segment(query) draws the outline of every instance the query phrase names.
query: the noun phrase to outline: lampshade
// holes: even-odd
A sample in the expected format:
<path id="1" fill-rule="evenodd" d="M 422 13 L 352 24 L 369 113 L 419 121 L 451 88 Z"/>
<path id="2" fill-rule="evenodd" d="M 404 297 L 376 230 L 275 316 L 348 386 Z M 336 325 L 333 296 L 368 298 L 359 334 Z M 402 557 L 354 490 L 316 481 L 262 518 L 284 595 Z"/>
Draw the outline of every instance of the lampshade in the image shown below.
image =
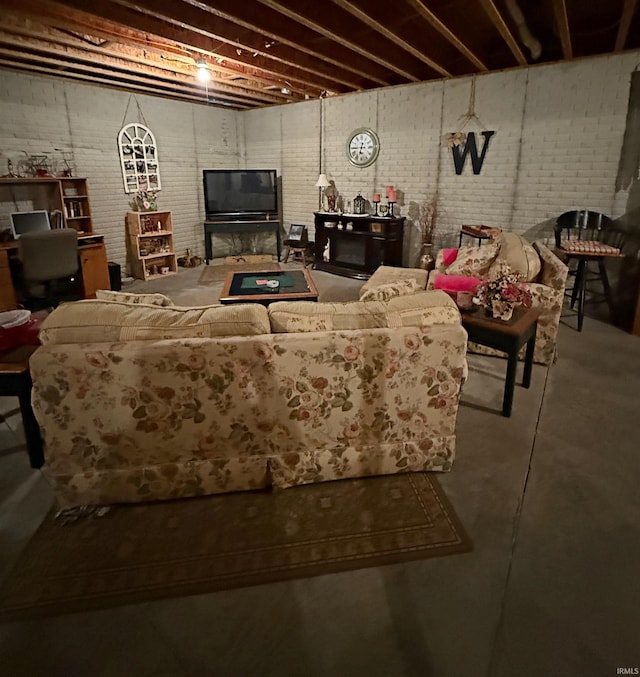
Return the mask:
<path id="1" fill-rule="evenodd" d="M 329 186 L 330 184 L 329 180 L 327 178 L 326 174 L 320 174 L 315 186 L 321 188 L 325 188 Z"/>

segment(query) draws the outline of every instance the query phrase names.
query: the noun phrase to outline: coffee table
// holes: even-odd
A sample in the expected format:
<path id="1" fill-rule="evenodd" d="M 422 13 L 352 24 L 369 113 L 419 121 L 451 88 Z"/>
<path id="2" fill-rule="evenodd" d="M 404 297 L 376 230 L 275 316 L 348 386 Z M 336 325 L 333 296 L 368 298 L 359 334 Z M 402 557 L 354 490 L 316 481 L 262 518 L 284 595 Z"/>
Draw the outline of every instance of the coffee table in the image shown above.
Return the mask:
<path id="1" fill-rule="evenodd" d="M 486 316 L 481 308 L 474 311 L 461 311 L 462 323 L 468 334 L 469 341 L 506 352 L 508 357 L 502 412 L 505 417 L 511 416 L 519 350 L 526 344 L 526 348 L 522 386 L 528 389 L 530 385 L 538 317 L 540 313 L 540 309 L 526 309 L 518 306 L 515 310 L 511 320 L 505 321 Z"/>
<path id="2" fill-rule="evenodd" d="M 307 269 L 271 272 L 229 273 L 226 278 L 221 294 L 220 300 L 221 304 L 246 303 L 252 302 L 267 305 L 276 301 L 318 301 L 318 291 Z M 277 288 L 270 288 L 265 285 L 257 287 L 243 286 L 243 282 L 248 278 L 255 278 L 269 280 L 277 280 L 283 283 Z M 289 282 L 293 283 L 285 286 Z"/>
<path id="3" fill-rule="evenodd" d="M 0 353 L 0 396 L 18 396 L 25 435 L 27 450 L 32 468 L 40 468 L 44 462 L 43 447 L 39 427 L 32 410 L 30 401 L 32 384 L 29 369 L 29 359 L 38 346 L 34 345 L 25 345 Z"/>

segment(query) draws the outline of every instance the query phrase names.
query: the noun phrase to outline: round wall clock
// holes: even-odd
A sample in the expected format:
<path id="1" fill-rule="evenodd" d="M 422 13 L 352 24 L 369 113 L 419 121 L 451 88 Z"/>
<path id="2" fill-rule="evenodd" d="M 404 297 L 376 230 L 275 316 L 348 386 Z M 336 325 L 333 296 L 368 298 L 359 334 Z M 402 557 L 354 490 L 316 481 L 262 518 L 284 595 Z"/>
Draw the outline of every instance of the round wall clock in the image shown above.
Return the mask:
<path id="1" fill-rule="evenodd" d="M 380 147 L 378 135 L 372 130 L 367 128 L 360 128 L 355 130 L 349 135 L 346 146 L 347 156 L 351 163 L 359 167 L 365 167 L 369 166 L 375 162 L 378 156 Z"/>

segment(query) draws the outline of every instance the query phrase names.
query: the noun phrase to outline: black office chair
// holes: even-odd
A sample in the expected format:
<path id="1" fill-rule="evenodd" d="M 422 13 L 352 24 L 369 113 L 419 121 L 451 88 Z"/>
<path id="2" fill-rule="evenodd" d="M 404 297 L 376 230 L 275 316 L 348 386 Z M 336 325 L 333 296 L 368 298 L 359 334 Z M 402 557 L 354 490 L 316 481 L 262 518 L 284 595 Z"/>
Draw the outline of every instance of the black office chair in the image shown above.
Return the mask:
<path id="1" fill-rule="evenodd" d="M 598 212 L 586 210 L 575 210 L 564 213 L 557 218 L 554 233 L 557 252 L 569 265 L 569 275 L 574 277 L 574 285 L 565 291 L 571 298 L 571 310 L 578 302 L 578 331 L 582 331 L 585 299 L 588 293 L 591 301 L 605 300 L 608 304 L 612 321 L 616 322 L 616 311 L 605 263 L 607 258 L 620 258 L 624 242 L 624 232 L 617 227 L 611 218 Z M 593 288 L 590 283 L 597 281 L 603 286 L 601 292 Z M 588 263 L 593 261 L 597 262 L 597 272 L 589 270 Z M 576 266 L 571 265 L 573 261 L 577 262 Z"/>
<path id="2" fill-rule="evenodd" d="M 76 277 L 79 268 L 77 234 L 76 229 L 64 228 L 47 231 L 22 234 L 18 241 L 18 249 L 21 266 L 20 287 L 23 305 L 31 310 L 35 310 L 57 306 L 61 301 L 74 300 L 82 297 Z"/>

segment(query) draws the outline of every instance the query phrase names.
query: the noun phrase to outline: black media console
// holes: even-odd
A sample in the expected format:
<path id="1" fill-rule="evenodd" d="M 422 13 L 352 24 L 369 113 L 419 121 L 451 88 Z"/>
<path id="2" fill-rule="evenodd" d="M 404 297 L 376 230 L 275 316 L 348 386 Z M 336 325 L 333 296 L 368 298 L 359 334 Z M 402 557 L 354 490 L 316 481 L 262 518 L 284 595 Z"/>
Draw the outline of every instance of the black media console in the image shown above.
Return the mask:
<path id="1" fill-rule="evenodd" d="M 315 216 L 315 269 L 358 279 L 368 279 L 379 265 L 402 266 L 403 240 L 405 217 L 384 217 L 369 215 L 361 215 L 318 212 Z"/>

